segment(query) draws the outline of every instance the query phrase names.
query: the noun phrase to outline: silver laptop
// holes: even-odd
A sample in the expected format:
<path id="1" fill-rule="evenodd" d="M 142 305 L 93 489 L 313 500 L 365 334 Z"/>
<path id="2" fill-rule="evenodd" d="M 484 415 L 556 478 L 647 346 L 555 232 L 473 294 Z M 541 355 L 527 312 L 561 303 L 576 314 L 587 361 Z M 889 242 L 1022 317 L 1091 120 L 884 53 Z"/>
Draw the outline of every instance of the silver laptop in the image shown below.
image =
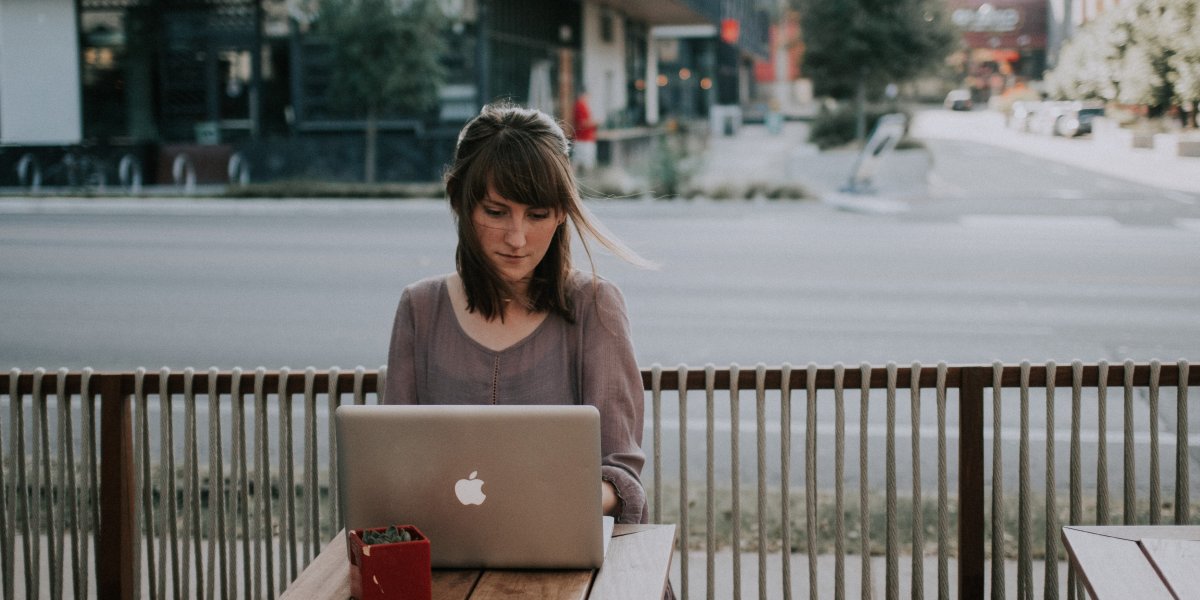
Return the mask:
<path id="1" fill-rule="evenodd" d="M 456 568 L 593 568 L 601 565 L 604 549 L 601 514 L 599 413 L 593 406 L 345 405 L 336 409 L 338 481 L 346 529 L 412 523 L 430 539 L 432 566 Z"/>

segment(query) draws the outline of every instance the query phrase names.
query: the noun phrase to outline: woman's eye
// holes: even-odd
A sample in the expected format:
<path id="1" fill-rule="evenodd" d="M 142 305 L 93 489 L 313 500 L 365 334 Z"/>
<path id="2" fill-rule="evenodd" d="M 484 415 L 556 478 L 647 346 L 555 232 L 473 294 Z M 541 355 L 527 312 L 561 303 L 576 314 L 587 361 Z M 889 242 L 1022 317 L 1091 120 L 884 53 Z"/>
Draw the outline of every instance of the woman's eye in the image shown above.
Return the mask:
<path id="1" fill-rule="evenodd" d="M 504 215 L 504 211 L 500 209 L 490 208 L 485 207 L 484 211 L 486 215 L 494 217 L 499 217 Z"/>
<path id="2" fill-rule="evenodd" d="M 544 220 L 550 218 L 550 214 L 548 212 L 544 213 L 529 213 L 530 218 L 536 220 Z"/>

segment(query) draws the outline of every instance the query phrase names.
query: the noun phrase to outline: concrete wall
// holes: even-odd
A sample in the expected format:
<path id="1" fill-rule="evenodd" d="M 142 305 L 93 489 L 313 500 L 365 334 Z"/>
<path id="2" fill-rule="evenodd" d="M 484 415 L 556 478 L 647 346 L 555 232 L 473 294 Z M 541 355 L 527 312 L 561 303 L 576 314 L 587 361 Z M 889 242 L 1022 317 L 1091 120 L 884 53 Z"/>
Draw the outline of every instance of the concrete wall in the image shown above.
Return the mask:
<path id="1" fill-rule="evenodd" d="M 72 144 L 81 141 L 81 103 L 78 36 L 76 30 L 76 9 L 74 0 L 2 0 L 0 4 L 0 144 Z"/>
<path id="2" fill-rule="evenodd" d="M 625 65 L 625 35 L 624 24 L 625 16 L 621 13 L 593 2 L 585 2 L 583 6 L 583 82 L 588 91 L 594 121 L 603 124 L 611 113 L 624 109 L 628 105 Z M 606 42 L 602 36 L 602 23 L 605 12 L 610 16 L 611 28 L 611 38 Z"/>

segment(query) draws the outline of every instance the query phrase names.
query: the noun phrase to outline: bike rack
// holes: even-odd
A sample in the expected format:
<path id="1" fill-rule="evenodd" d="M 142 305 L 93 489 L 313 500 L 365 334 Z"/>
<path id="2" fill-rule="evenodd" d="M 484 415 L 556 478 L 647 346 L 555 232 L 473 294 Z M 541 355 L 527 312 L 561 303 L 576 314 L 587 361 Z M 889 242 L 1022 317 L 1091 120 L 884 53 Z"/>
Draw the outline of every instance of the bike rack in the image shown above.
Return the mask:
<path id="1" fill-rule="evenodd" d="M 141 164 L 137 157 L 132 154 L 126 154 L 121 159 L 118 165 L 118 176 L 121 187 L 125 189 L 131 194 L 139 194 L 141 190 L 143 182 L 143 174 Z"/>
<path id="2" fill-rule="evenodd" d="M 31 191 L 35 193 L 39 191 L 42 183 L 42 174 L 40 165 L 35 157 L 30 153 L 25 153 L 17 163 L 16 170 L 21 187 L 29 187 Z"/>
<path id="3" fill-rule="evenodd" d="M 181 187 L 185 193 L 190 194 L 195 193 L 196 180 L 195 168 L 189 156 L 185 153 L 179 153 L 175 158 L 173 162 L 172 171 L 174 181 L 177 187 Z"/>
<path id="4" fill-rule="evenodd" d="M 228 165 L 228 178 L 230 183 L 235 183 L 239 185 L 247 185 L 251 182 L 250 166 L 240 152 L 235 152 L 230 157 Z"/>

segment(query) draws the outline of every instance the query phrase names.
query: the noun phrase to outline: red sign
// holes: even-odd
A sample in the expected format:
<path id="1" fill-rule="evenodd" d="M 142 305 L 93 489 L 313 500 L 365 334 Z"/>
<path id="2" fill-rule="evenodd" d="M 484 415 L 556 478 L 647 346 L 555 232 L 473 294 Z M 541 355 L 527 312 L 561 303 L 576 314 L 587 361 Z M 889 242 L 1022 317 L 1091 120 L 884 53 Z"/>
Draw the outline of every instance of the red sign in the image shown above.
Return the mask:
<path id="1" fill-rule="evenodd" d="M 735 44 L 738 40 L 740 32 L 740 24 L 738 20 L 734 19 L 723 19 L 721 23 L 721 29 L 720 36 L 723 41 L 729 44 Z"/>

